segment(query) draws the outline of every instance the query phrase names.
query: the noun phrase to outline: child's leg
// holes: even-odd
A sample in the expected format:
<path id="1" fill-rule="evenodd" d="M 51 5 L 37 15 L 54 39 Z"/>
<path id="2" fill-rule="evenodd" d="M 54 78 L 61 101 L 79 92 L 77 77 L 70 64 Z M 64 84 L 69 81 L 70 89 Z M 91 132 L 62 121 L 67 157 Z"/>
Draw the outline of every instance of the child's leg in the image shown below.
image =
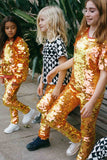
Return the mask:
<path id="1" fill-rule="evenodd" d="M 99 112 L 102 100 L 102 98 L 99 98 L 93 110 L 93 112 L 91 116 L 87 118 L 81 118 L 81 130 L 82 142 L 79 153 L 78 152 L 77 160 L 85 160 L 89 155 L 94 145 L 95 141 L 95 129 L 97 117 Z M 81 105 L 81 109 L 83 106 L 85 105 Z"/>
<path id="2" fill-rule="evenodd" d="M 37 104 L 36 107 L 43 115 L 45 113 L 46 115 L 47 111 L 51 108 L 51 106 L 55 100 L 52 96 L 52 93 L 55 87 L 55 85 L 47 85 L 46 89 L 45 94 L 40 100 Z"/>
<path id="3" fill-rule="evenodd" d="M 45 122 L 47 122 L 46 119 L 47 114 L 50 109 L 52 105 L 55 100 L 52 96 L 52 93 L 55 87 L 55 85 L 48 85 L 46 89 L 45 94 L 40 100 L 37 105 L 37 109 L 42 113 L 42 116 L 40 126 L 38 137 L 32 142 L 28 143 L 30 144 L 27 144 L 26 148 L 30 151 L 33 151 L 40 148 L 45 147 L 51 146 L 50 145 L 50 143 L 48 137 L 49 139 L 50 130 L 50 126 Z M 62 90 L 64 87 L 63 85 Z"/>
<path id="4" fill-rule="evenodd" d="M 41 118 L 41 120 L 39 132 L 38 136 L 42 139 L 45 140 L 49 138 L 50 132 L 50 127 L 46 122 L 46 117 L 44 117 L 44 113 Z"/>
<path id="5" fill-rule="evenodd" d="M 19 121 L 18 110 L 14 109 L 11 107 L 10 108 L 11 123 L 14 124 L 18 124 Z"/>
<path id="6" fill-rule="evenodd" d="M 78 105 L 79 105 L 80 101 L 79 98 L 76 97 L 77 92 L 75 90 L 69 83 L 64 90 L 55 102 L 49 111 L 49 112 L 46 119 L 48 124 L 49 124 L 49 126 L 57 130 L 63 134 L 71 140 L 72 142 L 77 143 L 75 142 L 80 142 L 81 140 L 81 136 L 80 131 L 79 131 L 67 122 L 66 119 L 69 113 Z"/>
<path id="7" fill-rule="evenodd" d="M 52 105 L 55 100 L 52 96 L 52 93 L 55 87 L 55 85 L 47 85 L 45 93 L 45 95 L 41 98 L 36 107 L 37 107 L 37 108 L 42 114 L 42 116 L 40 126 L 39 133 L 39 137 L 44 140 L 49 138 L 50 129 L 49 125 L 47 125 L 46 121 L 46 117 L 49 109 L 50 109 Z M 62 91 L 63 89 L 65 87 L 62 87 Z"/>
<path id="8" fill-rule="evenodd" d="M 5 92 L 3 97 L 3 101 L 4 105 L 5 105 L 11 108 L 12 106 L 12 109 L 18 110 L 24 113 L 25 114 L 27 114 L 30 110 L 31 109 L 27 106 L 18 101 L 16 95 L 19 89 L 20 85 L 21 84 L 15 84 L 15 85 L 12 83 L 13 79 L 11 80 L 7 80 L 6 78 L 5 83 Z"/>

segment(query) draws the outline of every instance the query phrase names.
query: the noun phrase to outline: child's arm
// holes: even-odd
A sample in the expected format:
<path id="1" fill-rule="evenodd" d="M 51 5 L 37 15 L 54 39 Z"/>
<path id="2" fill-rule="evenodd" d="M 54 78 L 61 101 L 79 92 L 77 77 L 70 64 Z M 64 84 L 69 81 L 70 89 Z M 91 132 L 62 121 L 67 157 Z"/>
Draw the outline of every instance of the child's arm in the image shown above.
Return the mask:
<path id="1" fill-rule="evenodd" d="M 43 86 L 44 88 L 43 79 L 43 70 L 42 68 L 42 72 L 39 85 L 37 89 L 37 94 L 40 96 L 44 95 L 43 94 Z"/>
<path id="2" fill-rule="evenodd" d="M 82 119 L 83 118 L 89 117 L 92 113 L 92 111 L 96 102 L 99 97 L 103 92 L 107 82 L 107 71 L 100 71 L 100 77 L 97 84 L 95 91 L 93 95 L 89 101 L 90 102 L 87 102 L 84 106 L 81 111 L 82 115 Z"/>
<path id="3" fill-rule="evenodd" d="M 66 70 L 62 70 L 64 71 L 60 71 L 59 74 L 58 80 L 54 90 L 52 94 L 52 96 L 56 99 L 59 95 L 61 91 L 62 84 L 64 80 L 66 74 Z M 66 56 L 65 58 L 64 56 L 60 58 L 59 61 L 59 65 L 67 61 Z"/>
<path id="4" fill-rule="evenodd" d="M 72 67 L 73 63 L 73 58 L 70 59 L 66 61 L 66 62 L 59 65 L 49 72 L 47 76 L 47 82 L 50 83 L 55 76 L 59 71 L 63 71 L 68 69 Z"/>
<path id="5" fill-rule="evenodd" d="M 13 46 L 14 55 L 13 60 L 14 58 L 14 65 L 11 66 L 13 74 L 14 74 L 14 78 L 13 76 L 14 79 L 13 84 L 19 84 L 26 80 L 28 74 L 29 62 L 29 50 L 28 46 L 25 41 L 21 38 L 18 37 L 16 40 L 16 41 Z"/>

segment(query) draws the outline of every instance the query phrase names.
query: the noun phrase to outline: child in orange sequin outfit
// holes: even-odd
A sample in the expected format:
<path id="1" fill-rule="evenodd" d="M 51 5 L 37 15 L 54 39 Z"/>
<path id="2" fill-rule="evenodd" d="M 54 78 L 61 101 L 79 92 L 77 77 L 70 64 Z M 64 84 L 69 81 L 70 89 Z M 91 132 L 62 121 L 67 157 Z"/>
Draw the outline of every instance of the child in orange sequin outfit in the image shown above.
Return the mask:
<path id="1" fill-rule="evenodd" d="M 97 117 L 99 112 L 104 93 L 106 82 L 107 84 L 107 0 L 86 0 L 84 15 L 79 32 L 78 32 L 75 44 L 74 45 L 74 57 L 66 62 L 56 67 L 47 75 L 47 80 L 49 84 L 57 73 L 72 67 L 72 73 L 70 81 L 62 92 L 56 100 L 51 106 L 49 102 L 49 96 L 50 92 L 48 89 L 43 98 L 37 105 L 38 110 L 41 112 L 44 119 L 44 126 L 41 126 L 39 133 L 39 138 L 28 144 L 27 147 L 30 150 L 36 150 L 36 149 L 49 146 L 48 144 L 49 140 L 49 127 L 46 128 L 47 125 L 57 130 L 70 139 L 71 143 L 70 147 L 66 151 L 67 156 L 71 156 L 75 154 L 79 149 L 79 152 L 76 158 L 78 160 L 86 160 L 88 157 L 94 145 L 95 137 L 95 129 Z M 78 106 L 80 104 L 81 122 L 81 131 L 78 130 L 66 121 L 67 116 L 72 110 Z M 40 122 L 43 123 L 43 121 Z"/>
<path id="2" fill-rule="evenodd" d="M 68 61 L 52 70 L 47 77 L 47 81 L 50 83 L 53 78 L 58 72 L 72 67 L 72 72 L 71 79 L 69 83 L 66 87 L 64 91 L 62 92 L 49 111 L 46 117 L 47 124 L 57 130 L 63 134 L 71 140 L 71 144 L 65 153 L 69 156 L 72 156 L 79 150 L 76 160 L 86 160 L 88 157 L 94 145 L 95 139 L 95 129 L 97 117 L 98 115 L 103 98 L 105 87 L 107 83 L 107 0 L 86 0 L 85 6 L 84 15 L 74 46 L 74 57 Z M 66 120 L 67 115 L 75 108 L 78 106 L 80 104 L 81 124 L 81 132 L 68 123 Z"/>
<path id="3" fill-rule="evenodd" d="M 0 45 L 1 57 L 1 61 L 0 66 L 1 64 L 0 77 L 1 81 L 5 84 L 5 92 L 3 98 L 3 103 L 10 108 L 11 122 L 9 126 L 3 131 L 6 133 L 11 133 L 20 129 L 19 128 L 18 121 L 19 123 L 18 111 L 20 111 L 24 114 L 23 121 L 22 119 L 23 124 L 27 124 L 31 119 L 34 113 L 34 109 L 31 109 L 30 107 L 23 104 L 17 100 L 17 96 L 16 95 L 19 89 L 22 82 L 25 81 L 28 73 L 29 59 L 29 50 L 27 45 L 23 39 L 21 37 L 21 31 L 19 23 L 15 18 L 16 17 L 8 16 L 9 17 L 5 17 L 1 25 L 0 32 Z"/>
<path id="4" fill-rule="evenodd" d="M 43 44 L 43 48 L 42 52 L 43 56 L 43 68 L 40 82 L 39 86 L 37 90 L 39 96 L 43 96 L 43 87 L 46 86 L 45 95 L 41 98 L 39 102 L 40 106 L 38 108 L 39 110 L 42 114 L 39 132 L 37 139 L 27 145 L 27 149 L 31 151 L 31 150 L 35 150 L 38 148 L 43 147 L 50 146 L 50 143 L 48 139 L 50 132 L 50 127 L 46 122 L 45 113 L 47 113 L 56 99 L 62 91 L 66 85 L 68 83 L 69 79 L 70 72 L 63 71 L 58 74 L 55 76 L 50 84 L 47 84 L 46 76 L 51 70 L 60 64 L 65 62 L 66 60 L 67 62 L 67 53 L 65 45 L 67 44 L 66 25 L 62 10 L 59 7 L 55 6 L 47 6 L 40 10 L 40 11 L 37 18 L 37 35 L 39 42 Z"/>

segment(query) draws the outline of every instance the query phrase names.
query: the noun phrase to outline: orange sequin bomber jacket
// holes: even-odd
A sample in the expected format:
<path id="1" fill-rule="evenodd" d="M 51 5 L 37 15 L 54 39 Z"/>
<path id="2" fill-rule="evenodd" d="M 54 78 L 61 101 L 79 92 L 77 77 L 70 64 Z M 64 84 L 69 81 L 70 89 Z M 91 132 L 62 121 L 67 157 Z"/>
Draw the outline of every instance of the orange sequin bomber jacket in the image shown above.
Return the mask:
<path id="1" fill-rule="evenodd" d="M 2 55 L 0 61 L 0 78 L 10 78 L 14 79 L 13 83 L 18 83 L 18 84 L 26 80 L 28 74 L 29 62 L 29 50 L 28 46 L 24 40 L 20 37 L 18 37 L 13 41 L 14 40 L 6 41 L 6 42 L 4 46 Z"/>

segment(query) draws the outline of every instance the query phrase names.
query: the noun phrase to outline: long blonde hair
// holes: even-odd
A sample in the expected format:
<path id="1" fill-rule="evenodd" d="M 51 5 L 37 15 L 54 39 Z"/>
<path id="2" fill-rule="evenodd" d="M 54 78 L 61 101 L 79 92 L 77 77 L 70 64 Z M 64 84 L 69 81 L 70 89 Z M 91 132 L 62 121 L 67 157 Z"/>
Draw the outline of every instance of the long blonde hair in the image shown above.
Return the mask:
<path id="1" fill-rule="evenodd" d="M 85 5 L 86 5 L 88 1 L 92 1 L 95 5 L 97 8 L 99 12 L 100 16 L 98 23 L 97 28 L 94 34 L 97 40 L 97 44 L 98 42 L 99 44 L 105 42 L 103 41 L 107 40 L 107 0 L 86 0 Z M 78 33 L 77 36 L 78 37 L 84 33 L 84 32 L 89 26 L 87 25 L 85 15 L 82 20 L 80 28 Z"/>
<path id="2" fill-rule="evenodd" d="M 67 43 L 67 27 L 66 22 L 64 18 L 63 12 L 62 11 L 59 7 L 55 6 L 46 6 L 48 7 L 43 7 L 45 8 L 41 9 L 37 17 L 37 41 L 42 44 L 44 43 L 44 39 L 49 39 L 47 40 L 51 41 L 55 40 L 57 36 L 60 36 L 63 40 L 66 45 Z M 48 32 L 46 34 L 42 32 L 41 31 L 39 25 L 39 20 L 41 15 L 45 15 L 47 18 L 48 28 Z"/>

